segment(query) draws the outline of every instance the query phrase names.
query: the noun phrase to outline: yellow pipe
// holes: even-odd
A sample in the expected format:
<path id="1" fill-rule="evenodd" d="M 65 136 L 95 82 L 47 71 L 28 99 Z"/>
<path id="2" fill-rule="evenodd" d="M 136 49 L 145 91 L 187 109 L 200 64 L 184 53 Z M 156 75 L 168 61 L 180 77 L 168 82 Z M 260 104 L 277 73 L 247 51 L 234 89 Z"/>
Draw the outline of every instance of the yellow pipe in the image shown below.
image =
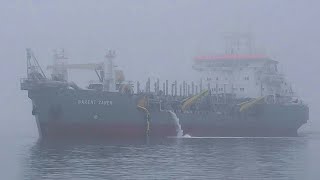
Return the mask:
<path id="1" fill-rule="evenodd" d="M 143 110 L 149 115 L 150 115 L 149 111 L 144 107 L 138 105 L 137 107 L 141 108 Z"/>
<path id="2" fill-rule="evenodd" d="M 208 90 L 206 90 L 202 92 L 189 98 L 185 100 L 184 101 L 182 106 L 182 110 L 185 110 L 186 109 L 199 99 L 201 97 L 207 94 L 208 92 Z"/>
<path id="3" fill-rule="evenodd" d="M 137 107 L 145 111 L 147 115 L 147 125 L 146 132 L 147 136 L 149 136 L 150 130 L 150 114 L 148 110 L 144 107 L 138 105 Z"/>
<path id="4" fill-rule="evenodd" d="M 263 97 L 259 97 L 259 98 L 251 100 L 251 101 L 246 102 L 239 104 L 241 105 L 239 111 L 242 112 L 250 108 L 255 105 L 255 104 L 259 102 L 263 99 L 265 98 Z"/>

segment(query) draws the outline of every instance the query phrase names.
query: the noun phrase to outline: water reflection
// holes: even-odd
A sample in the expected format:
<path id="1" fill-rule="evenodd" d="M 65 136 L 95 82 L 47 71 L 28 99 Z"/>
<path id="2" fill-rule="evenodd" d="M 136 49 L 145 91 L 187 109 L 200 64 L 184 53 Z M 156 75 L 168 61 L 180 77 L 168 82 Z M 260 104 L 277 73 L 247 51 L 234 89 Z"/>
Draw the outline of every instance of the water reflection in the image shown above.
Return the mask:
<path id="1" fill-rule="evenodd" d="M 265 178 L 276 179 L 301 179 L 306 176 L 308 139 L 303 137 L 296 138 L 246 138 L 242 139 L 238 138 L 233 139 L 205 138 L 207 139 L 195 138 L 178 139 L 170 138 L 165 140 L 149 141 L 82 141 L 46 142 L 38 141 L 30 150 L 30 156 L 25 160 L 26 166 L 24 173 L 26 179 L 137 179 L 218 179 L 261 179 Z"/>

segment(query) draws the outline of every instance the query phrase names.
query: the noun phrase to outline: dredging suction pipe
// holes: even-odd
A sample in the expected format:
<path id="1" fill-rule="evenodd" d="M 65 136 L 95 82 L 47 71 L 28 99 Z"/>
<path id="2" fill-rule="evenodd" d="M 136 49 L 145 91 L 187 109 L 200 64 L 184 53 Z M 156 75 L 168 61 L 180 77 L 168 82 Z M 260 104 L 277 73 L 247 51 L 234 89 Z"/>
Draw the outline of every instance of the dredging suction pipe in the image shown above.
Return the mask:
<path id="1" fill-rule="evenodd" d="M 209 91 L 207 90 L 204 91 L 198 94 L 188 98 L 184 100 L 183 100 L 182 104 L 182 108 L 180 108 L 184 111 L 199 100 L 200 98 L 209 94 Z"/>
<path id="2" fill-rule="evenodd" d="M 147 108 L 146 110 L 146 108 L 139 105 L 137 107 L 143 110 L 146 114 L 147 127 L 146 128 L 146 136 L 149 137 L 150 133 L 150 114 L 148 110 Z"/>
<path id="3" fill-rule="evenodd" d="M 264 96 L 248 101 L 238 104 L 240 106 L 239 111 L 242 112 L 243 112 L 249 109 L 254 106 L 258 103 L 262 101 L 265 97 Z"/>

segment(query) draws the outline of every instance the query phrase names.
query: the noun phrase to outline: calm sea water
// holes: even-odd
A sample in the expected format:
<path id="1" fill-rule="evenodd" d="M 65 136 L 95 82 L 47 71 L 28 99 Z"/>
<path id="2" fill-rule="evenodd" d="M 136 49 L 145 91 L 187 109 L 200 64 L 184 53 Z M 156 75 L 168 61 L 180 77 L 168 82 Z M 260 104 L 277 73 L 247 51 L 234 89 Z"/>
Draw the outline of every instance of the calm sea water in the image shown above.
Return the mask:
<path id="1" fill-rule="evenodd" d="M 0 156 L 1 179 L 28 179 L 32 180 L 43 179 L 154 179 L 291 179 L 320 179 L 320 133 L 311 133 L 293 138 L 171 138 L 154 141 L 105 141 L 41 142 L 35 137 L 4 137 L 1 145 Z"/>

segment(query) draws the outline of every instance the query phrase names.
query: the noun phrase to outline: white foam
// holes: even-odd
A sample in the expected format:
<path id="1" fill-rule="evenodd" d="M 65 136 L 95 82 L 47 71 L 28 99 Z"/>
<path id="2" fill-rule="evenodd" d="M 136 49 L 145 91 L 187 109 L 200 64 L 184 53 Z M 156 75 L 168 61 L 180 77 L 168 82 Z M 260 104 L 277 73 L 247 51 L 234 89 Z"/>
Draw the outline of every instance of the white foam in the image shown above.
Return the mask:
<path id="1" fill-rule="evenodd" d="M 185 136 L 179 137 L 168 137 L 171 138 L 185 138 L 200 139 L 292 139 L 301 138 L 299 137 L 203 137 L 191 136 L 187 134 L 183 135 Z"/>
<path id="2" fill-rule="evenodd" d="M 189 138 L 192 137 L 188 134 L 183 135 L 183 131 L 181 127 L 180 121 L 175 112 L 174 112 L 170 110 L 167 112 L 169 112 L 176 125 L 176 130 L 177 134 L 176 137 L 181 138 Z"/>

